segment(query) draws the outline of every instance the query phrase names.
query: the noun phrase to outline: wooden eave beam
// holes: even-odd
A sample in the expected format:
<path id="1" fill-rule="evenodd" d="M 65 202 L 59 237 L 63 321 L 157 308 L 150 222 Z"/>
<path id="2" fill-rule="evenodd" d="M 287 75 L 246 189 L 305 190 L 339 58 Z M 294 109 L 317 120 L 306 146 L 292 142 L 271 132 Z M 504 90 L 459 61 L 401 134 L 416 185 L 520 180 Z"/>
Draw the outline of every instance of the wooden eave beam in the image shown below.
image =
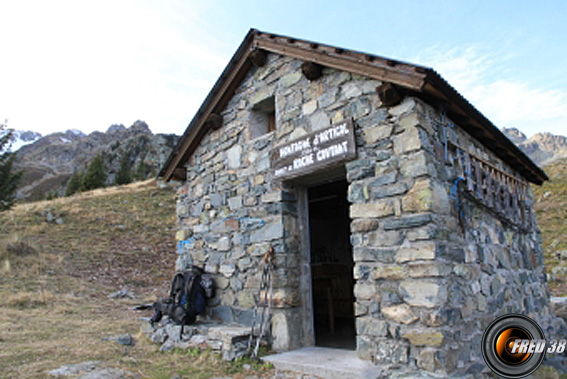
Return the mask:
<path id="1" fill-rule="evenodd" d="M 279 42 L 268 39 L 257 37 L 253 43 L 254 47 L 261 48 L 270 52 L 289 56 L 301 60 L 314 62 L 327 67 L 347 71 L 358 74 L 378 80 L 391 82 L 416 91 L 421 91 L 425 83 L 426 74 L 417 72 L 417 70 L 401 70 L 396 67 L 391 67 L 385 64 L 382 67 L 377 59 L 372 61 L 354 56 L 322 48 L 315 49 L 311 47 L 302 47 L 297 43 L 297 47 L 288 42 Z"/>

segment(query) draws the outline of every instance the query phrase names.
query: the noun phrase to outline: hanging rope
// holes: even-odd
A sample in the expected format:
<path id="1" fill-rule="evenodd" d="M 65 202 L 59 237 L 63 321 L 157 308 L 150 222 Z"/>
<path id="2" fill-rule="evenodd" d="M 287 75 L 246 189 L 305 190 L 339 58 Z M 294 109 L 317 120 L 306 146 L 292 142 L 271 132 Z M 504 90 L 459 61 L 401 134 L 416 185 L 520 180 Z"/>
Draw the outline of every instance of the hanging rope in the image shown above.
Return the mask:
<path id="1" fill-rule="evenodd" d="M 271 245 L 270 247 L 263 257 L 262 263 L 262 271 L 260 283 L 256 299 L 256 304 L 254 309 L 253 320 L 247 348 L 248 353 L 254 358 L 258 358 L 258 352 L 261 341 L 269 323 L 273 296 L 273 272 L 275 267 L 274 264 L 274 253 L 273 248 Z M 254 344 L 255 329 L 258 322 L 259 326 L 259 331 Z M 254 345 L 254 349 L 251 353 L 252 346 Z"/>

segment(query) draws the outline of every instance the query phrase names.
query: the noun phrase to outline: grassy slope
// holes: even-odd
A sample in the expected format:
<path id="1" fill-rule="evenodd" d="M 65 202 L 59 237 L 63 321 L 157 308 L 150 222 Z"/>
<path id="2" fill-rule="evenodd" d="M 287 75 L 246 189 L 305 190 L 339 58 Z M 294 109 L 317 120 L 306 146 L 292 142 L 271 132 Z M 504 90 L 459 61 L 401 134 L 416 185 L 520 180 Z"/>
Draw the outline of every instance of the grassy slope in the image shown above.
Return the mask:
<path id="1" fill-rule="evenodd" d="M 0 214 L 0 377 L 47 377 L 46 372 L 65 364 L 78 363 L 90 360 L 101 360 L 105 366 L 119 368 L 144 377 L 167 378 L 174 376 L 205 378 L 215 375 L 245 376 L 239 364 L 229 364 L 221 361 L 211 353 L 190 351 L 167 353 L 160 353 L 157 345 L 150 344 L 139 333 L 139 317 L 149 315 L 129 310 L 134 304 L 151 301 L 167 293 L 175 259 L 174 233 L 175 225 L 175 192 L 171 189 L 158 189 L 153 181 L 95 191 L 68 198 L 19 205 L 9 212 Z M 135 346 L 127 348 L 101 338 L 122 333 L 134 334 L 137 342 Z M 117 300 L 109 299 L 106 295 L 124 287 L 138 296 L 136 300 L 122 299 Z M 64 223 L 46 222 L 45 213 L 49 210 Z"/>
<path id="2" fill-rule="evenodd" d="M 544 168 L 550 179 L 541 186 L 534 186 L 534 195 L 538 224 L 542 232 L 542 239 L 547 271 L 551 273 L 551 269 L 557 266 L 567 266 L 567 261 L 559 259 L 555 253 L 562 250 L 567 250 L 567 159 L 553 164 L 549 165 Z M 552 295 L 557 296 L 567 296 L 567 278 L 550 282 L 549 285 Z"/>

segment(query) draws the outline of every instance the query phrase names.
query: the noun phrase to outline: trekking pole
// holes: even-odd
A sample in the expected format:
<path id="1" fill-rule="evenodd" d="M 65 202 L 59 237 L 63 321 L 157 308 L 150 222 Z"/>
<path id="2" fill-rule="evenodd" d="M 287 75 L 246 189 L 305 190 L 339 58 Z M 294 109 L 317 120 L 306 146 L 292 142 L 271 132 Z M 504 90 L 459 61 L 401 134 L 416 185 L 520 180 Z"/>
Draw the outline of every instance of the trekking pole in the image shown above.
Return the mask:
<path id="1" fill-rule="evenodd" d="M 259 346 L 261 341 L 267 325 L 270 319 L 271 306 L 273 293 L 273 281 L 272 275 L 273 267 L 272 256 L 266 265 L 267 269 L 266 280 L 268 283 L 269 288 L 267 294 L 264 290 L 265 298 L 266 303 L 267 301 L 267 311 L 262 313 L 262 320 L 260 324 L 260 332 L 258 337 L 256 341 L 256 345 L 253 353 L 253 357 L 257 358 L 258 354 Z"/>
<path id="2" fill-rule="evenodd" d="M 273 259 L 273 247 L 270 247 L 264 255 L 262 263 L 262 272 L 258 291 L 256 299 L 257 299 L 254 311 L 250 335 L 248 342 L 247 350 L 249 353 L 252 349 L 255 327 L 258 320 L 258 308 L 262 305 L 261 315 L 259 335 L 255 345 L 254 351 L 252 355 L 253 357 L 257 357 L 258 350 L 260 341 L 263 335 L 265 329 L 265 325 L 268 320 L 271 306 L 272 292 L 272 277 L 271 272 L 274 268 Z M 268 313 L 265 312 L 265 303 L 268 302 Z M 268 284 L 269 282 L 269 289 L 266 291 Z M 262 299 L 262 292 L 264 295 L 264 299 Z"/>

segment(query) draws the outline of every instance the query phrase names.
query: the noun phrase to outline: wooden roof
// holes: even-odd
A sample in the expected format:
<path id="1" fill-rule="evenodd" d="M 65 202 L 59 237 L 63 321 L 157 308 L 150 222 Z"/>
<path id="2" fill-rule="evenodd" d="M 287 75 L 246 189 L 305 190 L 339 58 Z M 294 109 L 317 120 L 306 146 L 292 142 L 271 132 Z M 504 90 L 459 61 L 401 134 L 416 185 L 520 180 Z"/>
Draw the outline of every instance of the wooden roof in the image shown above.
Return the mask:
<path id="1" fill-rule="evenodd" d="M 415 96 L 422 98 L 434 106 L 442 105 L 449 118 L 482 143 L 495 154 L 515 169 L 530 182 L 539 184 L 548 179 L 545 173 L 495 126 L 437 73 L 433 69 L 351 50 L 264 32 L 252 29 L 248 33 L 192 120 L 158 175 L 166 180 L 184 177 L 184 165 L 209 129 L 214 126 L 211 116 L 219 115 L 252 65 L 253 54 L 257 49 L 319 64 L 324 66 L 362 75 L 385 82 L 390 82 L 408 90 Z"/>

